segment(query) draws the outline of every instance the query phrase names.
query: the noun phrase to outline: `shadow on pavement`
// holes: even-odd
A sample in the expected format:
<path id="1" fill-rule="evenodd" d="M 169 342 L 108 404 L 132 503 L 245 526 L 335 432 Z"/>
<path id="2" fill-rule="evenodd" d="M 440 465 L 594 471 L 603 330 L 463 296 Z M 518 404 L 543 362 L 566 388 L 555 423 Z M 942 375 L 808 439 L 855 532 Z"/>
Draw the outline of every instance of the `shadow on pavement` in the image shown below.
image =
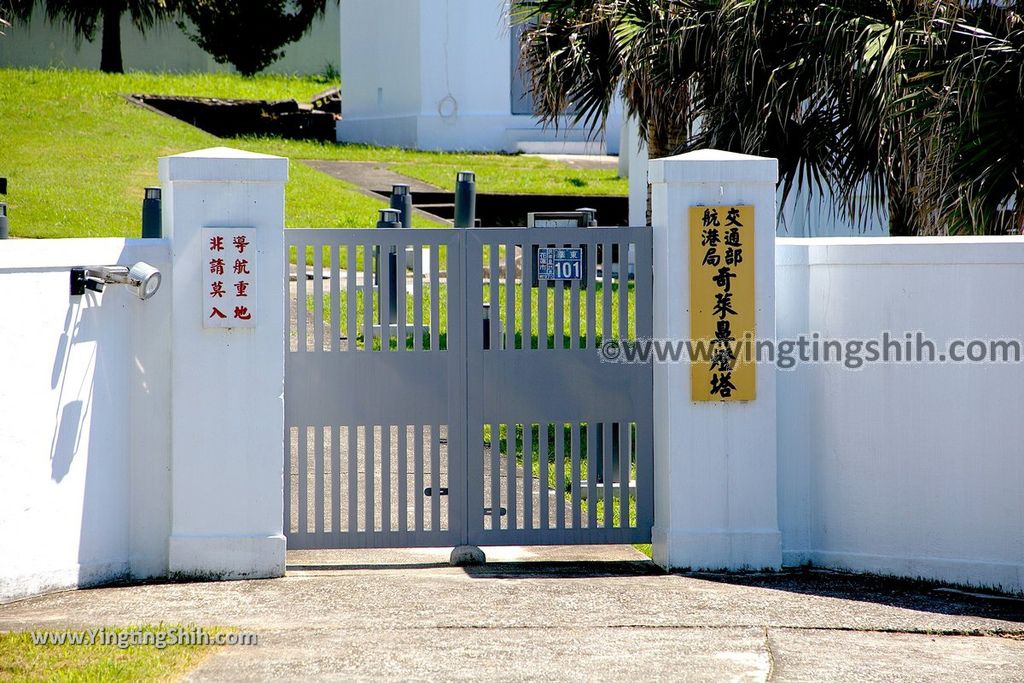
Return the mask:
<path id="1" fill-rule="evenodd" d="M 950 615 L 981 617 L 1024 623 L 1024 599 L 972 588 L 956 588 L 933 582 L 818 570 L 812 569 L 777 573 L 742 574 L 682 573 L 678 575 L 697 580 L 761 588 L 815 596 L 874 603 L 904 609 Z"/>
<path id="2" fill-rule="evenodd" d="M 286 565 L 286 571 L 341 571 L 364 570 L 406 570 L 446 568 L 450 566 L 448 562 L 413 562 L 411 563 L 325 563 L 291 564 Z"/>
<path id="3" fill-rule="evenodd" d="M 462 568 L 470 578 L 487 579 L 558 579 L 631 577 L 664 574 L 663 570 L 650 561 L 532 561 L 528 562 L 496 562 Z"/>
<path id="4" fill-rule="evenodd" d="M 569 579 L 599 577 L 632 577 L 664 574 L 663 570 L 650 561 L 606 561 L 585 560 L 581 561 L 519 561 L 489 562 L 483 565 L 460 567 L 469 577 L 483 579 Z M 448 569 L 452 566 L 446 562 L 407 562 L 367 563 L 311 562 L 288 564 L 286 568 L 289 572 L 325 571 L 406 570 Z"/>

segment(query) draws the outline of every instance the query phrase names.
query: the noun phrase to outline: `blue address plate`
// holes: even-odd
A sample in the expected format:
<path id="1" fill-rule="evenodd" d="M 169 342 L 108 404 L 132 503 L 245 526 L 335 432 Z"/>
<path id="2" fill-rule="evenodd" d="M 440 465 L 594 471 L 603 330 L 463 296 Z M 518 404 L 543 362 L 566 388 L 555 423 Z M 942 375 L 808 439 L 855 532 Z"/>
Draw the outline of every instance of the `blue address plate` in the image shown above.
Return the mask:
<path id="1" fill-rule="evenodd" d="M 582 280 L 584 273 L 583 249 L 579 248 L 562 248 L 540 247 L 537 254 L 537 278 L 543 280 L 561 280 L 565 281 Z"/>

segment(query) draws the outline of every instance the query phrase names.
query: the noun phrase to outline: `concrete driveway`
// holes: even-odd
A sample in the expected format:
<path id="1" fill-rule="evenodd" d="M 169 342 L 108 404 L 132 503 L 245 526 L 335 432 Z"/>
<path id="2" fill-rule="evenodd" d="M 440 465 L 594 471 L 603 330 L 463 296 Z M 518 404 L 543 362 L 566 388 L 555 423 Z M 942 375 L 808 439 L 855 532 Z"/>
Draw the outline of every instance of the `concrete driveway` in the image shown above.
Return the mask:
<path id="1" fill-rule="evenodd" d="M 1024 681 L 1024 601 L 911 583 L 817 571 L 735 576 L 663 573 L 631 547 L 489 548 L 487 566 L 452 569 L 447 564 L 448 550 L 291 551 L 287 578 L 261 581 L 161 584 L 64 592 L 0 606 L 0 630 L 84 628 L 160 622 L 233 627 L 259 634 L 259 646 L 221 647 L 190 676 L 194 680 L 418 680 L 457 679 L 489 680 L 926 681 Z"/>

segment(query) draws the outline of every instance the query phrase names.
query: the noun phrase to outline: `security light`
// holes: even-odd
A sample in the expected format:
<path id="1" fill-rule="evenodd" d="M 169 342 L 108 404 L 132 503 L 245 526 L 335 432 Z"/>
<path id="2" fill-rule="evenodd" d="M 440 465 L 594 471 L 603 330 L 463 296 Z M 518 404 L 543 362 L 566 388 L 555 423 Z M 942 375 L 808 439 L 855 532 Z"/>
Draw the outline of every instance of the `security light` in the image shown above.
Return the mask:
<path id="1" fill-rule="evenodd" d="M 139 262 L 130 267 L 117 265 L 92 267 L 74 268 L 71 272 L 71 295 L 83 295 L 85 289 L 102 292 L 106 284 L 124 284 L 130 287 L 141 300 L 146 300 L 152 297 L 159 289 L 162 278 L 160 271 L 156 268 L 144 262 Z"/>

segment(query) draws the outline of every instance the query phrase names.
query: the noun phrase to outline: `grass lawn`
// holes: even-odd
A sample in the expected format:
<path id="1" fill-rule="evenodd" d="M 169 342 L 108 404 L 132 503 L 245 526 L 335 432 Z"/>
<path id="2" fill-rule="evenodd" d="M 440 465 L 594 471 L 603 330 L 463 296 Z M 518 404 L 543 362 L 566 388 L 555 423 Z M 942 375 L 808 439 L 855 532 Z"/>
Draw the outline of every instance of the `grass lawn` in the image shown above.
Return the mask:
<path id="1" fill-rule="evenodd" d="M 137 631 L 158 633 L 176 630 L 174 626 L 160 625 L 107 630 L 92 644 L 34 644 L 32 632 L 0 632 L 0 681 L 111 681 L 176 680 L 202 662 L 215 649 L 213 645 L 177 645 L 160 648 L 153 645 L 132 645 L 120 649 L 113 634 L 128 631 Z M 100 642 L 105 636 L 107 644 Z M 210 629 L 211 635 L 218 630 Z M 193 629 L 183 628 L 187 633 Z"/>
<path id="2" fill-rule="evenodd" d="M 521 314 L 523 310 L 523 286 L 516 282 L 513 305 L 516 318 L 514 347 L 520 349 L 526 347 L 531 349 L 586 348 L 587 293 L 581 289 L 579 296 L 579 335 L 574 339 L 572 334 L 571 295 L 568 289 L 564 290 L 562 300 L 562 330 L 557 330 L 555 323 L 555 295 L 554 286 L 549 287 L 545 300 L 539 288 L 528 288 L 531 317 L 531 328 L 525 341 Z M 345 288 L 338 293 L 339 329 L 341 336 L 360 349 L 365 349 L 367 342 L 362 333 L 367 299 L 363 288 L 359 287 L 355 293 L 355 330 L 348 330 L 348 293 Z M 407 334 L 404 342 L 405 348 L 411 350 L 416 348 L 412 330 L 417 303 L 424 328 L 421 348 L 428 349 L 432 310 L 429 283 L 424 283 L 422 299 L 417 302 L 411 295 L 405 297 Z M 318 312 L 311 283 L 307 283 L 305 306 L 308 315 L 320 315 L 325 328 L 332 322 L 331 294 L 323 294 Z M 446 284 L 440 282 L 438 286 L 439 348 L 447 349 L 448 296 Z M 595 348 L 603 344 L 604 312 L 601 303 L 604 296 L 604 284 L 596 281 L 593 285 L 595 292 Z M 627 339 L 636 340 L 635 284 L 630 280 L 626 295 Z M 611 284 L 611 328 L 615 339 L 620 325 L 619 282 L 614 280 Z M 378 321 L 380 317 L 380 293 L 375 285 L 371 290 L 371 320 Z M 499 289 L 498 306 L 499 316 L 504 326 L 507 310 L 507 291 L 503 285 Z M 543 298 L 545 305 L 546 328 L 545 337 L 541 337 L 539 309 Z M 378 327 L 369 343 L 372 350 L 381 350 L 382 341 Z M 396 332 L 389 335 L 389 349 L 397 349 L 400 342 Z M 490 304 L 490 286 L 484 284 L 482 301 Z M 313 338 L 307 338 L 307 348 L 312 349 Z M 297 333 L 293 328 L 291 336 L 296 337 Z"/>
<path id="3" fill-rule="evenodd" d="M 339 145 L 266 138 L 219 139 L 174 119 L 147 111 L 124 100 L 122 94 L 137 93 L 243 98 L 306 100 L 327 85 L 316 77 L 260 76 L 249 79 L 229 74 L 166 75 L 136 72 L 123 75 L 109 75 L 90 71 L 0 69 L 0 175 L 10 178 L 9 206 L 11 235 L 18 237 L 64 237 L 139 236 L 142 188 L 157 184 L 157 157 L 221 144 L 293 158 L 286 194 L 286 226 L 291 227 L 371 227 L 384 203 L 358 193 L 352 186 L 298 163 L 295 159 L 382 160 L 399 164 L 399 171 L 446 188 L 453 185 L 457 170 L 476 170 L 480 192 L 546 192 L 570 194 L 627 194 L 626 182 L 609 171 L 582 171 L 532 157 L 491 154 L 442 154 L 353 145 Z M 432 225 L 420 218 L 417 225 Z"/>
<path id="4" fill-rule="evenodd" d="M 542 425 L 533 424 L 526 430 L 523 425 L 515 425 L 510 434 L 508 426 L 501 424 L 496 444 L 489 424 L 483 430 L 483 443 L 490 447 L 499 449 L 499 456 L 503 461 L 507 456 L 510 447 L 514 449 L 517 465 L 524 466 L 524 452 L 528 446 L 531 453 L 531 474 L 534 481 L 545 479 L 549 490 L 563 489 L 565 503 L 572 504 L 572 481 L 579 481 L 582 489 L 586 489 L 589 479 L 589 468 L 587 422 L 575 426 L 568 424 L 559 425 L 549 424 L 542 430 Z M 618 485 L 614 485 L 611 498 L 612 526 L 617 528 L 621 523 L 621 505 Z M 606 509 L 603 494 L 596 498 L 594 509 L 594 521 L 597 527 L 604 526 Z M 629 494 L 627 502 L 629 526 L 635 527 L 637 523 L 637 503 L 635 495 Z M 571 444 L 573 440 L 578 443 L 580 456 L 578 469 L 574 471 L 571 454 Z M 561 472 L 565 479 L 560 479 L 556 447 L 557 438 L 563 439 Z M 587 520 L 591 511 L 589 500 L 580 500 L 581 519 Z M 648 557 L 652 557 L 651 543 L 632 544 Z M 630 479 L 636 480 L 636 462 L 629 465 Z M 628 440 L 635 449 L 635 434 L 631 432 Z M 596 453 L 597 461 L 603 458 L 603 453 Z"/>
<path id="5" fill-rule="evenodd" d="M 615 170 L 582 170 L 533 156 L 509 154 L 439 153 L 351 144 L 334 144 L 311 141 L 298 141 L 275 138 L 234 138 L 232 145 L 246 149 L 296 158 L 359 161 L 387 161 L 395 171 L 448 190 L 454 187 L 456 172 L 464 170 L 475 171 L 478 192 L 491 193 L 558 194 L 565 195 L 627 195 L 629 181 L 618 177 Z"/>

